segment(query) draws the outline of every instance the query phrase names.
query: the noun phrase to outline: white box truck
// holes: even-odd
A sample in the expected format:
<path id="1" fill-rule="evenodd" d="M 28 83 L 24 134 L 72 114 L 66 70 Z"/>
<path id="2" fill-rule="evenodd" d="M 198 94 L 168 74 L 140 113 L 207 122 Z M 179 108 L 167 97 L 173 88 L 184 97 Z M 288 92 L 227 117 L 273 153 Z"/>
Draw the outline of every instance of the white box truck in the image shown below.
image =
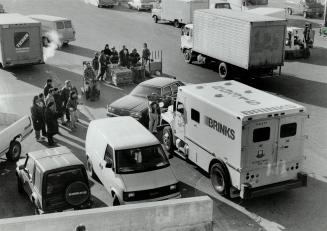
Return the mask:
<path id="1" fill-rule="evenodd" d="M 43 54 L 41 38 L 41 23 L 34 20 L 25 16 L 18 14 L 7 13 L 5 14 L 0 14 L 0 65 L 4 68 L 13 66 L 17 65 L 30 64 L 37 64 L 44 63 L 43 58 Z"/>
<path id="2" fill-rule="evenodd" d="M 194 13 L 194 23 L 188 25 L 182 30 L 181 43 L 181 49 L 184 54 L 185 61 L 189 63 L 196 61 L 202 64 L 214 62 L 216 63 L 219 76 L 224 79 L 230 78 L 240 73 L 242 77 L 245 76 L 253 77 L 266 76 L 272 76 L 275 69 L 280 68 L 284 63 L 284 50 L 285 42 L 286 20 L 266 16 L 258 15 L 226 9 L 208 9 L 206 10 L 196 10 Z"/>
<path id="3" fill-rule="evenodd" d="M 183 86 L 178 88 L 176 102 L 168 108 L 167 112 L 161 114 L 162 141 L 165 149 L 178 154 L 184 158 L 189 160 L 210 174 L 212 185 L 216 192 L 227 197 L 239 196 L 243 199 L 247 199 L 284 190 L 307 185 L 307 175 L 302 172 L 304 159 L 303 146 L 305 138 L 305 121 L 308 117 L 306 110 L 303 106 L 234 81 L 225 81 Z"/>
<path id="4" fill-rule="evenodd" d="M 161 3 L 155 4 L 152 10 L 152 17 L 155 23 L 156 23 L 160 20 L 164 21 L 173 22 L 175 27 L 179 27 L 186 24 L 192 23 L 193 17 L 193 12 L 198 9 L 209 9 L 209 0 L 161 0 Z"/>

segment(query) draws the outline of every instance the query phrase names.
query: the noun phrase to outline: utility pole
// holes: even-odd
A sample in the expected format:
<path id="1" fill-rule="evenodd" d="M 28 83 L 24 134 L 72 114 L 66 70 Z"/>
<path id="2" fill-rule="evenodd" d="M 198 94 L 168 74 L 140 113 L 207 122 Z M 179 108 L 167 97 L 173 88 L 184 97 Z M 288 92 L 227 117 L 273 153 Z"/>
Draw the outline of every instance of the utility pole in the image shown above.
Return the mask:
<path id="1" fill-rule="evenodd" d="M 324 27 L 327 27 L 327 0 L 325 0 L 324 11 Z"/>

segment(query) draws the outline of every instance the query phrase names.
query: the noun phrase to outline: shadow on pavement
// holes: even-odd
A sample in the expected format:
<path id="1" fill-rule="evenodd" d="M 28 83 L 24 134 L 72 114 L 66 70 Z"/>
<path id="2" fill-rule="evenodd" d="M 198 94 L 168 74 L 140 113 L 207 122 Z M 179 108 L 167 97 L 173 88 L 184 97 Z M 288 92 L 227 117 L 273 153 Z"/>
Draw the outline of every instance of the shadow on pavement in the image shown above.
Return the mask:
<path id="1" fill-rule="evenodd" d="M 91 49 L 83 47 L 78 46 L 76 45 L 70 44 L 67 46 L 62 47 L 59 51 L 72 54 L 81 56 L 90 58 L 91 59 L 93 58 L 96 52 L 100 52 L 100 50 L 98 51 Z"/>
<path id="2" fill-rule="evenodd" d="M 300 59 L 290 60 L 286 60 L 286 62 L 295 62 L 311 64 L 316 65 L 323 66 L 327 66 L 327 49 L 322 47 L 315 47 L 312 49 L 310 49 L 310 53 L 311 53 L 309 58 L 305 59 L 304 58 Z M 323 74 L 327 75 L 326 73 L 321 73 L 323 76 Z"/>

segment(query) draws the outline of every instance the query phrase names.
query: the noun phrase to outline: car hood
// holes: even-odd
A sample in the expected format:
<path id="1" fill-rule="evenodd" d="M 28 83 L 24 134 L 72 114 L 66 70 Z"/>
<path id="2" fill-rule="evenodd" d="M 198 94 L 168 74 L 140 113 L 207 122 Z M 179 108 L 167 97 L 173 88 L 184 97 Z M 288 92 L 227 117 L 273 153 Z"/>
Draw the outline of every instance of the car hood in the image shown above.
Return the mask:
<path id="1" fill-rule="evenodd" d="M 134 111 L 138 112 L 142 111 L 147 108 L 147 99 L 145 98 L 140 97 L 131 95 L 127 95 L 115 101 L 109 105 L 111 107 L 115 109 L 121 109 L 130 111 Z"/>
<path id="2" fill-rule="evenodd" d="M 127 192 L 129 192 L 145 190 L 157 188 L 170 185 L 175 184 L 178 182 L 175 176 L 172 171 L 171 167 L 167 167 L 165 168 L 147 172 L 128 174 L 121 174 L 121 177 L 124 183 Z"/>

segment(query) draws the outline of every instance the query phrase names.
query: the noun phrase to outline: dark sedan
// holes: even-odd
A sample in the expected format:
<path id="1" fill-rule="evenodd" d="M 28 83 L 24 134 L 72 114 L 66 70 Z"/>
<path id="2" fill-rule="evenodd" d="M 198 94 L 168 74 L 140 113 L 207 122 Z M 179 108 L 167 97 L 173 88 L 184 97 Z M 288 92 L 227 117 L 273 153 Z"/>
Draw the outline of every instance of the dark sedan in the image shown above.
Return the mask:
<path id="1" fill-rule="evenodd" d="M 138 85 L 127 95 L 115 101 L 107 106 L 107 115 L 112 117 L 113 116 L 131 116 L 141 122 L 144 126 L 148 127 L 148 97 L 152 96 L 157 97 L 163 102 L 167 105 L 171 101 L 171 97 L 175 96 L 177 92 L 178 87 L 184 85 L 183 83 L 175 79 L 163 77 L 157 77 L 143 82 Z"/>

